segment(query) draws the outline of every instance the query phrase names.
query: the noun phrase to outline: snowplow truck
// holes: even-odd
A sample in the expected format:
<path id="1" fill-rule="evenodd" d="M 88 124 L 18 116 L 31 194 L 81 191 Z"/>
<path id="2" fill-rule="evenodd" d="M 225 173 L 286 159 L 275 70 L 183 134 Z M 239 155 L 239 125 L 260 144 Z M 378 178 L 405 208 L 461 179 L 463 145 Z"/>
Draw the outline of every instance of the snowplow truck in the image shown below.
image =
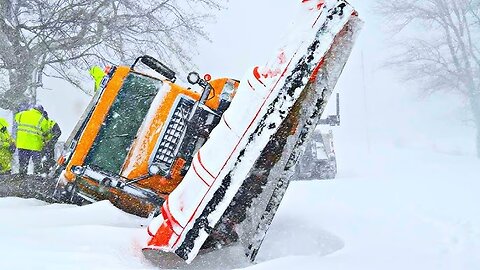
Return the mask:
<path id="1" fill-rule="evenodd" d="M 269 227 L 288 187 L 296 165 L 320 120 L 326 105 L 350 55 L 356 35 L 362 23 L 353 7 L 346 0 L 298 0 L 299 9 L 283 42 L 267 64 L 250 68 L 240 82 L 229 78 L 211 80 L 208 75 L 202 78 L 197 72 L 188 73 L 187 79 L 198 91 L 176 84 L 176 74 L 161 62 L 149 56 L 141 56 L 130 66 L 116 66 L 104 77 L 98 90 L 67 141 L 55 169 L 49 173 L 44 189 L 36 186 L 35 190 L 49 190 L 48 183 L 53 183 L 53 196 L 47 200 L 82 204 L 106 199 L 124 211 L 143 217 L 153 216 L 147 230 L 149 238 L 142 251 L 146 258 L 163 268 L 176 268 L 192 261 L 199 254 L 214 252 L 227 246 L 241 247 L 242 256 L 254 261 Z"/>
<path id="2" fill-rule="evenodd" d="M 330 128 L 327 132 L 323 132 L 325 126 L 329 126 L 331 127 L 340 125 L 339 93 L 336 94 L 336 115 L 330 115 L 325 118 L 320 119 L 317 123 L 318 126 L 312 135 L 300 160 L 297 164 L 293 178 L 297 180 L 331 179 L 336 178 L 337 170 L 337 165 L 336 156 L 334 148 L 333 132 Z"/>
<path id="3" fill-rule="evenodd" d="M 311 141 L 307 144 L 306 149 L 296 167 L 294 178 L 296 180 L 326 180 L 335 179 L 337 172 L 337 164 L 333 141 L 333 131 L 323 132 L 317 128 L 313 134 Z"/>
<path id="4" fill-rule="evenodd" d="M 59 177 L 55 195 L 60 201 L 80 204 L 102 200 L 110 200 L 114 205 L 127 212 L 143 217 L 157 213 L 167 195 L 174 190 L 189 169 L 192 161 L 193 155 L 208 138 L 209 133 L 218 123 L 222 114 L 228 107 L 238 87 L 238 81 L 232 79 L 224 78 L 208 81 L 202 78 L 195 72 L 191 72 L 187 78 L 190 83 L 201 87 L 201 92 L 175 84 L 175 73 L 161 62 L 147 55 L 139 57 L 131 66 L 114 66 L 103 79 L 99 89 L 65 145 L 65 150 L 58 161 L 58 165 L 51 178 Z M 146 71 L 136 70 L 139 64 Z M 151 74 L 161 75 L 156 77 Z"/>

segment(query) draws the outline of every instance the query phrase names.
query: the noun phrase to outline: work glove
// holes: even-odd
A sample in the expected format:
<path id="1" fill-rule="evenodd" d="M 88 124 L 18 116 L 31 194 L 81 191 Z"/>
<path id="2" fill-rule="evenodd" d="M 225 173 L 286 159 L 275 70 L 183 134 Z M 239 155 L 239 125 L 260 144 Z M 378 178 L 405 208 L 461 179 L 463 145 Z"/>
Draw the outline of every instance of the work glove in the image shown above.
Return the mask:
<path id="1" fill-rule="evenodd" d="M 15 152 L 16 148 L 15 144 L 12 143 L 9 147 L 10 154 L 11 152 L 13 154 Z"/>

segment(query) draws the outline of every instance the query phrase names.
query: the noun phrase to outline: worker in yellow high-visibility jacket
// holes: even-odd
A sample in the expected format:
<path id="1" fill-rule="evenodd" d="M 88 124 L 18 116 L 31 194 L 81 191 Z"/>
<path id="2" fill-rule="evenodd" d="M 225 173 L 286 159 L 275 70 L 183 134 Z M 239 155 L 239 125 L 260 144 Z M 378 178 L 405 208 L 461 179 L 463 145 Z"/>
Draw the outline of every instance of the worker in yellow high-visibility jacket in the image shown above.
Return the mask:
<path id="1" fill-rule="evenodd" d="M 56 163 L 55 158 L 55 147 L 57 142 L 62 133 L 58 123 L 52 119 L 48 117 L 48 113 L 45 111 L 43 114 L 48 122 L 48 132 L 45 136 L 45 144 L 42 153 L 42 161 L 43 161 L 42 165 L 44 173 L 49 173 L 49 171 L 53 169 Z"/>
<path id="2" fill-rule="evenodd" d="M 99 66 L 93 66 L 89 71 L 90 74 L 94 80 L 95 84 L 94 91 L 96 92 L 100 86 L 101 82 L 103 78 L 106 74 Z"/>
<path id="3" fill-rule="evenodd" d="M 44 108 L 40 105 L 36 105 L 34 108 L 20 112 L 15 115 L 15 120 L 17 124 L 16 139 L 16 145 L 18 150 L 19 164 L 19 173 L 25 175 L 27 172 L 29 162 L 31 158 L 34 165 L 34 173 L 38 175 L 41 171 L 41 154 L 46 141 L 46 136 L 49 131 L 49 125 L 48 120 L 43 116 Z"/>
<path id="4" fill-rule="evenodd" d="M 13 153 L 15 150 L 15 146 L 14 141 L 10 135 L 8 131 L 8 123 L 4 118 L 0 118 L 0 175 L 5 174 L 11 174 L 11 166 L 13 157 Z"/>

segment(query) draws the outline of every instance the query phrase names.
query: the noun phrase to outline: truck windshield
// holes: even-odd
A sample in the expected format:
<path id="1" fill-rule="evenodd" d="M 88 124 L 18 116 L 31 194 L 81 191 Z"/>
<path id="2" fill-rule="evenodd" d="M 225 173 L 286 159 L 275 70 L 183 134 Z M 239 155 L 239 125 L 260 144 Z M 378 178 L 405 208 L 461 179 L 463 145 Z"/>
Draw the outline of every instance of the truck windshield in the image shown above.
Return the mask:
<path id="1" fill-rule="evenodd" d="M 103 123 L 91 149 L 90 150 L 85 160 L 85 165 L 91 165 L 99 168 L 104 171 L 119 174 L 130 147 L 146 115 L 155 96 L 163 83 L 159 80 L 135 73 L 130 73 L 126 78 Z"/>

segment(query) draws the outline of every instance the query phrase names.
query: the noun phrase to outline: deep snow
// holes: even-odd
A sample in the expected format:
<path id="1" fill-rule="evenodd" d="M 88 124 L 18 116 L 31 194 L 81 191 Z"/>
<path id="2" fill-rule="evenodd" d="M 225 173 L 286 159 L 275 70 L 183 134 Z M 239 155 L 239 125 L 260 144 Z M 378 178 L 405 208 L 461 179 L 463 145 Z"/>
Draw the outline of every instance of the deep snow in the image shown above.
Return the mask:
<path id="1" fill-rule="evenodd" d="M 374 145 L 371 152 L 360 162 L 354 162 L 347 153 L 339 153 L 340 170 L 338 179 L 331 181 L 297 181 L 290 186 L 254 265 L 247 264 L 237 256 L 224 252 L 220 260 L 215 260 L 215 268 L 222 269 L 451 269 L 480 269 L 480 204 L 479 161 L 472 157 L 450 155 L 424 150 L 417 150 L 379 143 Z M 144 260 L 140 251 L 146 240 L 146 231 L 142 226 L 147 221 L 122 212 L 106 201 L 82 207 L 67 205 L 49 205 L 40 201 L 15 198 L 0 198 L 0 255 L 0 269 L 156 269 Z M 209 260 L 208 268 L 212 268 L 212 257 L 198 257 L 191 269 L 207 269 L 202 260 Z"/>

